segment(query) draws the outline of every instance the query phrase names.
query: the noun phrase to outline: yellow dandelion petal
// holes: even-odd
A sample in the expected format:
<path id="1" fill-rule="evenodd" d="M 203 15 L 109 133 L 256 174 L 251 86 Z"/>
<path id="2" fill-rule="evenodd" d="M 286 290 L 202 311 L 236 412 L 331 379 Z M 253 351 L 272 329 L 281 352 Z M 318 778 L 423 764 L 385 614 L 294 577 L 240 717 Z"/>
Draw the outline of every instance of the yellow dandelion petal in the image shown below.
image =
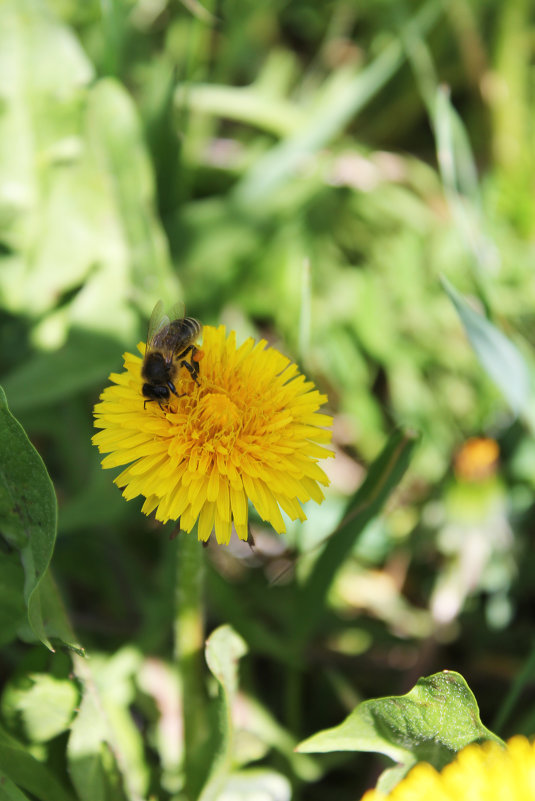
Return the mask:
<path id="1" fill-rule="evenodd" d="M 278 502 L 285 513 L 293 520 L 299 519 L 303 521 L 306 520 L 306 516 L 297 499 L 282 495 L 278 497 Z"/>
<path id="2" fill-rule="evenodd" d="M 155 495 L 152 495 L 147 497 L 142 507 L 143 513 L 147 515 L 151 514 L 157 506 L 159 502 L 159 497 Z"/>
<path id="3" fill-rule="evenodd" d="M 230 520 L 225 520 L 220 514 L 216 504 L 215 515 L 215 531 L 217 542 L 221 544 L 228 544 L 232 531 L 232 525 Z"/>
<path id="4" fill-rule="evenodd" d="M 249 530 L 247 525 L 240 525 L 234 522 L 234 527 L 238 536 L 240 540 L 244 541 L 248 541 L 249 537 Z"/>
<path id="5" fill-rule="evenodd" d="M 206 493 L 206 499 L 210 502 L 216 501 L 219 493 L 219 475 L 218 471 L 215 466 L 210 475 L 207 486 Z"/>
<path id="6" fill-rule="evenodd" d="M 177 520 L 184 512 L 188 505 L 188 488 L 182 484 L 178 486 L 172 498 L 172 500 L 167 510 L 166 515 L 169 519 Z"/>
<path id="7" fill-rule="evenodd" d="M 439 773 L 430 765 L 424 762 L 418 763 L 400 783 L 387 795 L 371 789 L 363 796 L 362 801 L 442 801 L 527 801 L 535 799 L 535 745 L 522 736 L 515 736 L 503 747 L 494 741 L 481 744 L 471 744 L 457 754 L 454 760 Z"/>
<path id="8" fill-rule="evenodd" d="M 289 360 L 262 340 L 256 343 L 250 338 L 238 347 L 234 332 L 226 333 L 224 326 L 203 328 L 202 358 L 197 385 L 185 368 L 172 375 L 178 393 L 160 405 L 143 397 L 141 372 L 145 345 L 137 346 L 142 357 L 125 353 L 123 373 L 113 373 L 95 408 L 95 427 L 100 429 L 92 439 L 104 456 L 102 464 L 105 468 L 125 467 L 114 481 L 122 488 L 125 499 L 144 496 L 142 511 L 163 522 L 180 518 L 180 528 L 189 532 L 198 523 L 198 538 L 205 541 L 214 529 L 218 543 L 228 543 L 233 526 L 242 540 L 248 539 L 248 500 L 262 518 L 280 533 L 286 531 L 282 511 L 292 519 L 307 519 L 300 504 L 312 499 L 321 504 L 323 493 L 319 486 L 329 482 L 317 461 L 333 455 L 324 445 L 330 443 L 332 418 L 318 411 L 326 400 Z"/>
<path id="9" fill-rule="evenodd" d="M 219 482 L 219 491 L 216 500 L 217 508 L 219 513 L 222 518 L 230 522 L 232 518 L 231 515 L 231 509 L 228 480 L 222 479 Z"/>
<path id="10" fill-rule="evenodd" d="M 236 528 L 239 526 L 247 526 L 248 517 L 247 498 L 243 489 L 237 489 L 231 485 L 229 491 L 232 511 L 232 515 Z"/>
<path id="11" fill-rule="evenodd" d="M 203 507 L 199 515 L 198 530 L 198 539 L 204 542 L 208 540 L 213 529 L 215 520 L 215 512 L 216 504 L 214 503 L 206 502 Z"/>
<path id="12" fill-rule="evenodd" d="M 180 518 L 180 525 L 183 530 L 187 532 L 191 531 L 197 520 L 198 515 L 196 515 L 192 512 L 191 507 L 184 511 Z M 164 522 L 171 518 L 168 516 Z"/>

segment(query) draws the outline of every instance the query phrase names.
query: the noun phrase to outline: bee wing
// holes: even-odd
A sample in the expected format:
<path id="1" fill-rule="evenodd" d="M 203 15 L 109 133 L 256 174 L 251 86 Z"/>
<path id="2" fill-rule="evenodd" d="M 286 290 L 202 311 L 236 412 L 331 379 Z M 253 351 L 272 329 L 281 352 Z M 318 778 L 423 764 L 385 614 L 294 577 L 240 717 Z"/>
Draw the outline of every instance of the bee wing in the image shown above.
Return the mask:
<path id="1" fill-rule="evenodd" d="M 185 316 L 185 305 L 183 301 L 178 301 L 171 307 L 168 313 L 169 320 L 172 322 L 176 320 L 182 320 Z"/>
<path id="2" fill-rule="evenodd" d="M 161 332 L 168 329 L 170 321 L 168 316 L 164 312 L 164 304 L 160 299 L 156 304 L 151 315 L 149 322 L 147 338 L 147 348 L 156 346 L 156 339 Z"/>
<path id="3" fill-rule="evenodd" d="M 178 319 L 183 319 L 185 310 L 184 304 L 181 302 L 176 303 L 167 314 L 164 311 L 164 304 L 160 299 L 152 312 L 149 324 L 147 343 L 147 348 L 157 349 L 163 352 L 167 361 L 171 361 L 173 357 L 176 343 L 176 334 L 171 327 L 171 323 Z"/>

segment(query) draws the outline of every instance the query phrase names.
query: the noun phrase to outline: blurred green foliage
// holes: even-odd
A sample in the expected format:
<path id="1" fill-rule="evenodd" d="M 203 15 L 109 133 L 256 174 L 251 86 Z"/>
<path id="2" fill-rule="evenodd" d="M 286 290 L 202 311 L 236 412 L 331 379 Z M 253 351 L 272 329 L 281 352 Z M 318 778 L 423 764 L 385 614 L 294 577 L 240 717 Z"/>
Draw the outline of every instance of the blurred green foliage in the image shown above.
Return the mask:
<path id="1" fill-rule="evenodd" d="M 373 779 L 364 757 L 293 755 L 298 738 L 338 723 L 361 698 L 406 690 L 419 675 L 447 667 L 461 670 L 479 696 L 483 716 L 497 713 L 497 701 L 527 654 L 533 635 L 530 533 L 535 456 L 532 381 L 534 330 L 533 12 L 523 0 L 480 4 L 469 0 L 336 0 L 332 3 L 165 0 L 1 0 L 0 9 L 0 356 L 7 400 L 45 462 L 57 493 L 60 520 L 52 568 L 79 641 L 93 653 L 90 675 L 100 695 L 85 696 L 65 753 L 65 735 L 74 696 L 65 692 L 56 724 L 42 730 L 26 712 L 52 675 L 58 693 L 70 675 L 69 659 L 14 639 L 20 608 L 12 593 L 24 580 L 12 557 L 0 567 L 5 624 L 3 720 L 9 736 L 28 745 L 38 786 L 43 765 L 64 777 L 62 796 L 52 782 L 49 796 L 85 798 L 89 774 L 114 798 L 181 798 L 178 710 L 169 645 L 175 580 L 170 532 L 141 517 L 139 502 L 124 503 L 90 444 L 92 406 L 124 350 L 136 348 L 156 299 L 184 300 L 191 315 L 266 339 L 293 357 L 329 397 L 336 452 L 329 498 L 281 542 L 256 523 L 257 553 L 208 550 L 208 629 L 230 622 L 247 644 L 240 683 L 250 728 L 231 753 L 236 766 L 258 761 L 270 799 L 306 792 L 306 798 L 356 798 Z M 408 473 L 385 508 L 344 523 L 370 462 L 395 443 L 394 427 L 421 433 Z M 481 480 L 457 474 L 451 465 L 464 440 L 478 434 L 498 440 L 502 457 Z M 346 539 L 328 547 L 335 563 L 312 618 L 300 627 L 300 589 L 321 572 L 321 541 L 339 526 Z M 515 731 L 535 730 L 535 706 L 510 709 Z M 510 408 L 512 375 L 521 377 L 519 417 Z M 233 798 L 247 797 L 249 776 L 234 776 Z M 449 280 L 461 319 L 440 281 Z M 28 628 L 19 627 L 19 638 L 33 641 Z M 492 679 L 501 689 L 484 694 Z M 473 332 L 484 332 L 479 350 Z M 124 791 L 118 774 L 130 776 Z"/>

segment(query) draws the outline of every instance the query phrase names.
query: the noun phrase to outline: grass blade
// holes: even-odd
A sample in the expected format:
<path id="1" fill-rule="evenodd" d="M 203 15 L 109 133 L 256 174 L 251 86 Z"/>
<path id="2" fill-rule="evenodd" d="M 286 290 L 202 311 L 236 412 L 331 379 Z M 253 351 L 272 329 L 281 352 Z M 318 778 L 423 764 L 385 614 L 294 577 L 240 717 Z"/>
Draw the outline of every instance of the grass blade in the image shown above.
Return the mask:
<path id="1" fill-rule="evenodd" d="M 398 430 L 393 433 L 379 456 L 371 466 L 366 479 L 349 503 L 343 522 L 328 540 L 323 552 L 317 560 L 306 583 L 303 587 L 298 602 L 298 609 L 295 620 L 297 638 L 303 641 L 307 639 L 323 612 L 328 591 L 337 572 L 351 551 L 363 528 L 375 517 L 379 514 L 386 501 L 405 473 L 418 438 L 413 432 Z"/>
<path id="2" fill-rule="evenodd" d="M 526 362 L 517 348 L 493 323 L 475 311 L 447 280 L 443 276 L 442 283 L 458 313 L 470 342 L 481 365 L 501 392 L 514 413 L 518 414 L 524 410 L 528 401 L 530 386 L 530 376 Z"/>

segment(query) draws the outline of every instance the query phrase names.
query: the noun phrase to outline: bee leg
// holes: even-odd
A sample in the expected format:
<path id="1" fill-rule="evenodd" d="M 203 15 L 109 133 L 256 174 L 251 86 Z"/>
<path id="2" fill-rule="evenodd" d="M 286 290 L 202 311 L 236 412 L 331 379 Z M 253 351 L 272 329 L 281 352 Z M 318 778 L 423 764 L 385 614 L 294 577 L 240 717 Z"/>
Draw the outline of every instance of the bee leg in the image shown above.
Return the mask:
<path id="1" fill-rule="evenodd" d="M 182 397 L 187 393 L 183 393 L 179 394 L 176 389 L 173 382 L 168 380 L 167 385 L 168 387 L 175 396 L 180 397 L 178 398 Z"/>
<path id="2" fill-rule="evenodd" d="M 180 361 L 180 365 L 186 368 L 189 372 L 191 376 L 195 383 L 199 386 L 199 382 L 197 381 L 197 377 L 199 372 L 199 368 L 197 363 L 192 364 L 185 360 Z"/>
<path id="3" fill-rule="evenodd" d="M 199 363 L 196 361 L 191 362 L 184 358 L 186 355 L 191 354 L 191 359 L 194 359 L 195 355 L 198 351 L 197 347 L 194 345 L 189 345 L 180 355 L 181 360 L 180 362 L 180 366 L 186 367 L 195 383 L 199 386 L 197 379 L 199 372 Z"/>
<path id="4" fill-rule="evenodd" d="M 150 403 L 154 401 L 155 400 L 157 400 L 159 406 L 162 411 L 166 411 L 165 410 L 161 403 L 161 401 L 162 400 L 150 398 L 152 399 L 145 400 L 144 403 L 144 410 L 146 410 L 146 407 L 147 403 Z"/>

